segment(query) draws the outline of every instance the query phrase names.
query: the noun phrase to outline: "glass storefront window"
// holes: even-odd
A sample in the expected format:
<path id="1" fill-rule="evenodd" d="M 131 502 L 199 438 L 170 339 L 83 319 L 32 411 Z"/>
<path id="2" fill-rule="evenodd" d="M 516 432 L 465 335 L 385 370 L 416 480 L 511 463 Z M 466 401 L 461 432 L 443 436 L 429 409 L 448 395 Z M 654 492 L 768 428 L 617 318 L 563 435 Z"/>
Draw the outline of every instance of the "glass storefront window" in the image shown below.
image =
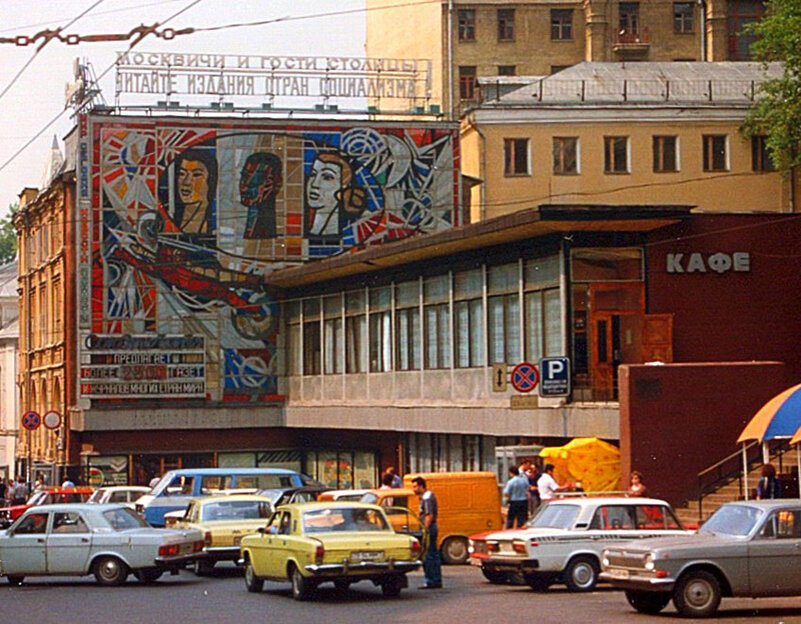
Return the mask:
<path id="1" fill-rule="evenodd" d="M 643 265 L 642 250 L 638 248 L 581 248 L 583 249 L 572 249 L 571 256 L 572 265 L 571 278 L 573 282 L 643 281 Z"/>

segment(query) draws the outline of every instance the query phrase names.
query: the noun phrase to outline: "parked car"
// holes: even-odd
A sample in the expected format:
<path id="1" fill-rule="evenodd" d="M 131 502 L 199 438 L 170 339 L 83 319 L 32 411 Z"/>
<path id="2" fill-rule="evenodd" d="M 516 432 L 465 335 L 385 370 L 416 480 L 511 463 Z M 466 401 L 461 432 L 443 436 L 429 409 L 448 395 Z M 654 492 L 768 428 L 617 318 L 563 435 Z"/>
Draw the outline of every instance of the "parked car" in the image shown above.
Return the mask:
<path id="1" fill-rule="evenodd" d="M 641 539 L 662 535 L 692 535 L 681 524 L 668 503 L 658 499 L 615 497 L 557 499 L 543 505 L 525 529 L 502 531 L 472 538 L 472 563 L 481 567 L 484 576 L 492 582 L 503 582 L 502 574 L 519 573 L 533 589 L 544 590 L 554 583 L 565 583 L 570 591 L 582 592 L 591 591 L 598 581 L 601 551 L 604 547 L 622 540 Z"/>
<path id="2" fill-rule="evenodd" d="M 680 537 L 647 540 L 632 544 L 609 545 L 604 551 L 602 578 L 625 591 L 628 602 L 636 610 L 643 613 L 659 613 L 671 599 L 680 615 L 695 618 L 707 617 L 715 614 L 723 597 L 801 596 L 801 500 L 795 499 L 743 501 L 723 505 L 704 523 L 695 535 Z"/>
<path id="3" fill-rule="evenodd" d="M 37 490 L 30 496 L 25 504 L 10 506 L 0 509 L 0 528 L 7 528 L 29 508 L 35 506 L 48 504 L 75 503 L 86 502 L 94 492 L 94 488 L 85 486 L 62 487 L 58 486 L 46 486 Z"/>
<path id="4" fill-rule="evenodd" d="M 300 487 L 266 489 L 256 492 L 260 495 L 270 497 L 274 508 L 285 504 L 305 502 L 312 502 L 318 500 L 320 495 L 331 489 L 321 485 L 307 485 Z"/>
<path id="5" fill-rule="evenodd" d="M 195 499 L 191 501 L 183 517 L 170 526 L 177 528 L 190 528 L 199 530 L 204 536 L 203 556 L 193 562 L 194 572 L 199 575 L 210 574 L 218 561 L 235 561 L 239 558 L 241 541 L 244 536 L 255 533 L 266 524 L 274 509 L 271 499 L 265 496 L 247 495 L 239 495 L 217 496 Z"/>
<path id="6" fill-rule="evenodd" d="M 241 544 L 241 562 L 245 567 L 245 583 L 249 592 L 260 592 L 265 579 L 291 582 L 293 597 L 297 600 L 307 600 L 319 584 L 332 581 L 338 590 L 343 591 L 352 583 L 367 580 L 381 586 L 384 596 L 396 596 L 409 584 L 405 574 L 420 567 L 420 542 L 412 536 L 395 533 L 381 507 L 357 502 L 317 502 L 286 505 L 278 508 L 272 516 L 268 525 L 257 534 L 244 537 Z"/>
<path id="7" fill-rule="evenodd" d="M 136 503 L 136 509 L 152 526 L 165 526 L 165 513 L 185 509 L 192 498 L 214 495 L 233 489 L 254 492 L 258 490 L 269 488 L 300 487 L 309 481 L 315 483 L 311 478 L 291 470 L 274 468 L 249 467 L 251 468 L 203 468 L 172 470 L 164 474 L 149 494 L 142 496 Z"/>
<path id="8" fill-rule="evenodd" d="M 86 502 L 94 504 L 120 503 L 132 509 L 135 509 L 135 502 L 142 496 L 150 492 L 150 488 L 143 486 L 106 486 L 97 489 Z"/>
<path id="9" fill-rule="evenodd" d="M 26 576 L 57 575 L 94 575 L 100 585 L 121 585 L 132 572 L 143 583 L 152 583 L 168 570 L 176 574 L 179 568 L 200 555 L 203 547 L 203 535 L 197 530 L 172 530 L 152 528 L 133 511 L 122 505 L 59 504 L 36 506 L 26 511 L 8 530 L 0 531 L 0 575 L 6 576 L 11 585 L 20 585 Z"/>

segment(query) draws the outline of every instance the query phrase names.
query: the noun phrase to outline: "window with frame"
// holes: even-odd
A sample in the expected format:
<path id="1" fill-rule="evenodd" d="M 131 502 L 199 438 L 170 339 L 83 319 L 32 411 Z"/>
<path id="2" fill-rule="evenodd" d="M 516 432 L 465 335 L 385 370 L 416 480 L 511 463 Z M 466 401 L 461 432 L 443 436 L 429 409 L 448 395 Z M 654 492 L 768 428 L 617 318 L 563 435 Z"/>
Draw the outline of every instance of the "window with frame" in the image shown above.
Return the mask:
<path id="1" fill-rule="evenodd" d="M 629 172 L 628 159 L 628 137 L 624 136 L 606 136 L 604 139 L 604 171 L 608 174 L 620 174 Z"/>
<path id="2" fill-rule="evenodd" d="M 498 35 L 498 41 L 514 41 L 514 27 L 515 9 L 497 9 Z"/>
<path id="3" fill-rule="evenodd" d="M 767 172 L 775 170 L 767 142 L 767 137 L 764 135 L 753 135 L 751 141 L 752 171 L 758 171 Z"/>
<path id="4" fill-rule="evenodd" d="M 703 143 L 703 170 L 708 172 L 711 171 L 724 171 L 728 169 L 727 156 L 727 135 L 703 135 L 702 139 Z"/>
<path id="5" fill-rule="evenodd" d="M 516 76 L 516 65 L 498 65 L 498 76 Z"/>
<path id="6" fill-rule="evenodd" d="M 287 346 L 288 374 L 294 376 L 301 375 L 303 370 L 302 366 L 303 360 L 301 349 L 301 333 L 302 329 L 300 316 L 301 302 L 297 300 L 286 302 L 283 307 L 287 325 Z"/>
<path id="7" fill-rule="evenodd" d="M 450 275 L 442 275 L 425 279 L 423 285 L 424 304 L 425 368 L 430 369 L 451 368 L 451 343 L 450 298 Z"/>
<path id="8" fill-rule="evenodd" d="M 370 354 L 370 372 L 386 372 L 392 370 L 392 334 L 390 304 L 391 294 L 389 285 L 384 287 L 371 288 L 369 292 L 369 303 L 370 307 L 369 324 Z"/>
<path id="9" fill-rule="evenodd" d="M 559 255 L 554 255 L 549 257 L 526 260 L 524 264 L 524 328 L 526 361 L 536 362 L 543 357 L 563 355 L 562 334 L 562 321 L 561 300 L 559 288 Z"/>
<path id="10" fill-rule="evenodd" d="M 551 9 L 550 13 L 551 27 L 551 40 L 560 41 L 572 40 L 572 23 L 573 9 Z"/>
<path id="11" fill-rule="evenodd" d="M 519 267 L 517 262 L 503 265 L 488 267 L 487 272 L 487 281 L 489 297 L 487 303 L 487 317 L 489 336 L 489 364 L 500 363 L 514 364 L 521 360 L 520 327 Z"/>
<path id="12" fill-rule="evenodd" d="M 484 349 L 485 340 L 484 331 L 483 286 L 483 271 L 480 267 L 472 270 L 456 272 L 453 279 L 454 283 L 454 321 L 456 366 L 462 368 L 485 366 Z"/>
<path id="13" fill-rule="evenodd" d="M 319 375 L 321 371 L 321 337 L 320 314 L 320 301 L 316 298 L 311 299 L 307 299 L 303 301 L 303 371 L 304 375 Z"/>
<path id="14" fill-rule="evenodd" d="M 346 318 L 345 323 L 346 359 L 346 373 L 363 373 L 368 371 L 367 326 L 367 318 L 365 308 L 366 300 L 364 290 L 359 290 L 345 293 Z"/>
<path id="15" fill-rule="evenodd" d="M 675 136 L 653 136 L 653 172 L 674 172 L 678 171 L 678 138 Z"/>
<path id="16" fill-rule="evenodd" d="M 694 4 L 690 2 L 674 2 L 673 6 L 674 26 L 674 32 L 679 34 L 692 33 L 694 29 Z"/>
<path id="17" fill-rule="evenodd" d="M 639 31 L 639 2 L 621 2 L 619 5 L 619 31 L 623 34 L 637 34 Z"/>
<path id="18" fill-rule="evenodd" d="M 476 66 L 459 66 L 459 80 L 460 98 L 463 100 L 471 100 L 475 99 L 476 93 L 475 87 L 476 83 Z"/>
<path id="19" fill-rule="evenodd" d="M 504 138 L 504 174 L 508 176 L 530 175 L 529 160 L 529 143 L 528 139 L 520 138 Z"/>
<path id="20" fill-rule="evenodd" d="M 63 534 L 86 533 L 90 532 L 88 526 L 84 520 L 78 513 L 72 512 L 57 512 L 53 514 L 53 520 L 52 533 L 57 534 Z"/>
<path id="21" fill-rule="evenodd" d="M 39 322 L 40 342 L 40 346 L 44 346 L 50 343 L 50 338 L 48 334 L 48 313 L 47 315 L 48 306 L 47 302 L 48 298 L 47 285 L 44 283 L 40 285 L 39 292 L 40 301 L 39 302 Z"/>
<path id="22" fill-rule="evenodd" d="M 766 10 L 766 3 L 762 0 L 728 0 L 727 5 L 728 55 L 728 61 L 752 61 L 751 46 L 756 40 L 756 34 L 748 29 L 748 26 L 753 25 L 759 22 Z"/>
<path id="23" fill-rule="evenodd" d="M 335 295 L 323 297 L 323 312 L 324 316 L 323 327 L 323 342 L 324 365 L 323 370 L 324 374 L 336 374 L 344 372 L 344 341 L 342 299 L 342 295 L 339 293 Z"/>
<path id="24" fill-rule="evenodd" d="M 578 137 L 553 137 L 553 173 L 562 175 L 575 174 L 579 173 L 579 141 Z"/>
<path id="25" fill-rule="evenodd" d="M 58 335 L 60 339 L 63 328 L 63 318 L 61 300 L 62 295 L 61 290 L 61 281 L 59 276 L 53 280 L 52 286 L 53 298 L 52 296 L 53 314 L 53 318 L 54 332 Z"/>
<path id="26" fill-rule="evenodd" d="M 421 358 L 420 353 L 422 341 L 420 321 L 420 287 L 419 280 L 398 283 L 395 287 L 395 308 L 396 364 L 397 370 L 413 370 L 420 369 Z"/>
<path id="27" fill-rule="evenodd" d="M 475 9 L 460 9 L 458 12 L 458 38 L 459 42 L 470 42 L 475 41 Z"/>

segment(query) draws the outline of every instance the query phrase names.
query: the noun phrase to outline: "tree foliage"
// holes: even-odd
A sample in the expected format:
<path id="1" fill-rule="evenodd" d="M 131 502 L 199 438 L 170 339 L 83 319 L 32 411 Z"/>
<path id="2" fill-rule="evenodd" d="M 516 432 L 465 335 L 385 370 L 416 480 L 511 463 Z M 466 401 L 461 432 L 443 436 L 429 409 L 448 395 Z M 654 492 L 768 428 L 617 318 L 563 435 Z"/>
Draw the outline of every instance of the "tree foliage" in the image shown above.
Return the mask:
<path id="1" fill-rule="evenodd" d="M 801 164 L 801 0 L 770 0 L 765 16 L 752 29 L 758 38 L 750 50 L 756 59 L 765 63 L 776 61 L 783 62 L 783 73 L 781 77 L 770 79 L 760 85 L 758 97 L 748 116 L 744 129 L 748 135 L 767 134 L 766 142 L 776 168 L 785 171 Z"/>
<path id="2" fill-rule="evenodd" d="M 4 217 L 0 219 L 0 264 L 5 264 L 13 259 L 17 250 L 17 233 L 13 223 L 13 217 L 18 207 L 15 203 L 9 206 L 9 213 Z"/>

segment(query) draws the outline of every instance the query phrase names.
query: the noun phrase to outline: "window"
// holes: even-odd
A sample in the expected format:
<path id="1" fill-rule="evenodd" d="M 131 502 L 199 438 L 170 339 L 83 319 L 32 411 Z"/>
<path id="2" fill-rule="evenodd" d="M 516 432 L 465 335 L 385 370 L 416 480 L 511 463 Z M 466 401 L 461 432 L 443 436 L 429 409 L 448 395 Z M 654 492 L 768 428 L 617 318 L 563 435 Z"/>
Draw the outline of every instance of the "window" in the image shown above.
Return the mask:
<path id="1" fill-rule="evenodd" d="M 497 11 L 498 29 L 498 41 L 510 41 L 514 40 L 514 21 L 515 13 L 514 9 L 500 9 Z"/>
<path id="2" fill-rule="evenodd" d="M 759 22 L 765 11 L 765 3 L 761 0 L 729 0 L 727 4 L 728 32 L 728 61 L 748 61 L 752 59 L 751 46 L 756 40 L 756 34 L 747 30 L 748 26 Z"/>
<path id="3" fill-rule="evenodd" d="M 462 368 L 484 366 L 484 358 L 483 299 L 483 270 L 479 268 L 467 271 L 454 273 L 454 290 L 455 342 L 456 366 Z"/>
<path id="4" fill-rule="evenodd" d="M 674 8 L 674 33 L 692 33 L 694 28 L 693 21 L 693 14 L 694 10 L 693 3 L 689 2 L 675 2 L 673 6 Z"/>
<path id="5" fill-rule="evenodd" d="M 450 275 L 437 276 L 424 280 L 424 293 L 425 361 L 425 367 L 429 369 L 451 368 L 451 329 L 449 300 L 450 296 Z"/>
<path id="6" fill-rule="evenodd" d="M 476 66 L 459 66 L 459 78 L 460 98 L 464 100 L 471 100 L 475 98 Z"/>
<path id="7" fill-rule="evenodd" d="M 516 363 L 520 361 L 522 355 L 520 346 L 520 301 L 518 292 L 519 276 L 519 267 L 518 262 L 499 266 L 489 267 L 487 280 L 489 293 L 487 314 L 489 334 L 490 364 L 499 363 Z"/>
<path id="8" fill-rule="evenodd" d="M 42 284 L 39 289 L 39 294 L 40 298 L 39 305 L 39 318 L 40 346 L 45 346 L 51 342 L 50 336 L 48 334 L 48 316 L 47 293 L 47 288 L 45 284 Z"/>
<path id="9" fill-rule="evenodd" d="M 504 173 L 506 176 L 523 175 L 528 175 L 530 172 L 529 168 L 528 147 L 528 139 L 524 139 L 504 138 Z"/>
<path id="10" fill-rule="evenodd" d="M 559 287 L 559 255 L 549 256 L 550 257 L 527 260 L 524 266 L 524 293 L 525 353 L 527 361 L 537 361 L 542 357 L 562 355 L 562 326 L 561 301 Z"/>
<path id="11" fill-rule="evenodd" d="M 88 527 L 79 514 L 72 512 L 61 512 L 53 514 L 53 522 L 52 533 L 57 534 L 84 533 L 89 533 Z"/>
<path id="12" fill-rule="evenodd" d="M 367 343 L 367 318 L 365 312 L 365 291 L 355 291 L 345 293 L 346 309 L 346 323 L 345 327 L 346 337 L 346 373 L 366 373 L 368 368 Z"/>
<path id="13" fill-rule="evenodd" d="M 727 162 L 727 135 L 703 135 L 703 171 L 724 171 L 728 169 Z"/>
<path id="14" fill-rule="evenodd" d="M 475 10 L 471 9 L 462 9 L 458 11 L 458 40 L 461 42 L 468 42 L 475 41 Z"/>
<path id="15" fill-rule="evenodd" d="M 412 370 L 420 368 L 421 329 L 420 324 L 420 289 L 419 280 L 399 283 L 395 286 L 396 306 L 395 316 L 396 324 L 396 364 L 398 370 Z"/>
<path id="16" fill-rule="evenodd" d="M 553 137 L 553 170 L 554 174 L 576 174 L 579 172 L 578 141 L 578 137 Z"/>
<path id="17" fill-rule="evenodd" d="M 619 29 L 622 34 L 637 34 L 639 31 L 639 2 L 621 2 L 619 5 Z"/>
<path id="18" fill-rule="evenodd" d="M 751 137 L 752 165 L 752 171 L 775 171 L 767 143 L 767 137 L 764 135 L 756 135 Z"/>
<path id="19" fill-rule="evenodd" d="M 288 370 L 290 375 L 301 375 L 303 370 L 302 365 L 303 360 L 301 349 L 301 328 L 300 315 L 301 305 L 299 301 L 291 301 L 286 303 L 285 310 L 288 332 Z"/>
<path id="20" fill-rule="evenodd" d="M 603 506 L 597 509 L 591 523 L 590 529 L 601 530 L 634 529 L 634 522 L 632 516 L 632 507 L 628 506 L 621 506 L 610 505 L 608 506 Z"/>
<path id="21" fill-rule="evenodd" d="M 304 322 L 303 325 L 303 373 L 306 375 L 319 375 L 321 371 L 321 338 L 320 315 L 320 303 L 318 299 L 308 299 L 303 301 Z"/>
<path id="22" fill-rule="evenodd" d="M 61 301 L 61 282 L 60 278 L 56 278 L 53 282 L 52 293 L 53 291 L 53 317 L 54 331 L 57 335 L 59 340 L 63 340 L 61 333 L 63 329 L 62 320 L 63 319 Z"/>
<path id="23" fill-rule="evenodd" d="M 604 169 L 605 173 L 629 173 L 628 158 L 628 137 L 613 137 L 608 136 L 604 138 Z"/>
<path id="24" fill-rule="evenodd" d="M 389 287 L 381 287 L 370 290 L 369 300 L 370 308 L 369 326 L 370 338 L 370 372 L 386 372 L 392 370 L 391 318 L 390 309 L 390 299 L 391 295 Z"/>
<path id="25" fill-rule="evenodd" d="M 572 19 L 573 9 L 551 9 L 550 13 L 551 21 L 551 40 L 572 40 Z"/>
<path id="26" fill-rule="evenodd" d="M 516 65 L 498 65 L 498 76 L 514 76 L 516 73 Z"/>
<path id="27" fill-rule="evenodd" d="M 323 348 L 324 358 L 324 374 L 335 374 L 344 372 L 344 336 L 342 320 L 342 298 L 341 294 L 327 296 L 323 300 L 324 321 L 323 325 L 324 339 Z"/>
<path id="28" fill-rule="evenodd" d="M 635 515 L 637 524 L 636 529 L 681 529 L 682 527 L 670 509 L 659 505 L 638 505 L 635 509 Z"/>
<path id="29" fill-rule="evenodd" d="M 678 171 L 677 148 L 677 136 L 653 136 L 653 172 L 674 172 Z"/>
<path id="30" fill-rule="evenodd" d="M 13 535 L 32 534 L 42 534 L 46 532 L 48 514 L 44 513 L 35 513 L 27 516 L 17 524 L 13 531 Z"/>

